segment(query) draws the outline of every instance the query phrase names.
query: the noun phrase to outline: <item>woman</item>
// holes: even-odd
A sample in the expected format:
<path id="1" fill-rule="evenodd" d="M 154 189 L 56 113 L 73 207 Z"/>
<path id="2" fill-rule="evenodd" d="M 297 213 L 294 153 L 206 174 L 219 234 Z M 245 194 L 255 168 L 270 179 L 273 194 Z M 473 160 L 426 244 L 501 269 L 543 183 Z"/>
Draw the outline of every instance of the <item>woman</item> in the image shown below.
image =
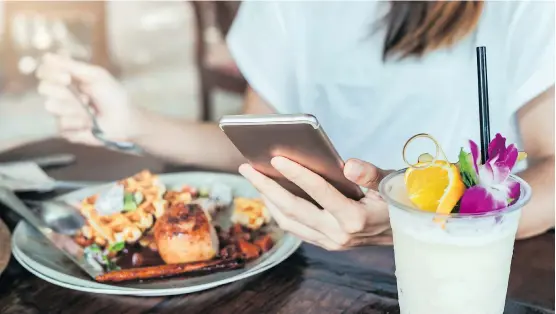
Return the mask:
<path id="1" fill-rule="evenodd" d="M 387 206 L 376 193 L 377 185 L 388 170 L 401 168 L 401 145 L 415 133 L 428 132 L 438 139 L 451 160 L 455 160 L 459 149 L 469 138 L 477 139 L 479 135 L 476 84 L 475 46 L 486 45 L 488 53 L 491 129 L 505 135 L 529 153 L 530 166 L 519 174 L 531 184 L 535 192 L 532 200 L 524 210 L 518 233 L 519 239 L 539 234 L 554 226 L 554 4 L 549 2 L 243 2 L 228 38 L 229 49 L 250 85 L 245 97 L 244 113 L 253 114 L 307 112 L 317 116 L 342 156 L 349 159 L 344 170 L 347 178 L 371 190 L 360 203 L 347 199 L 328 185 L 323 179 L 294 162 L 278 157 L 273 160 L 274 167 L 313 196 L 325 208 L 321 211 L 311 204 L 294 196 L 247 164 L 214 123 L 195 123 L 159 116 L 134 106 L 117 81 L 101 68 L 54 56 L 48 56 L 36 75 L 41 79 L 39 90 L 46 98 L 46 109 L 58 117 L 61 134 L 72 142 L 99 144 L 90 134 L 91 121 L 65 87 L 73 79 L 79 82 L 85 98 L 91 99 L 98 113 L 100 125 L 111 139 L 133 141 L 151 154 L 174 161 L 227 170 L 237 169 L 259 189 L 275 219 L 282 227 L 306 241 L 335 251 L 359 245 L 391 243 Z"/>

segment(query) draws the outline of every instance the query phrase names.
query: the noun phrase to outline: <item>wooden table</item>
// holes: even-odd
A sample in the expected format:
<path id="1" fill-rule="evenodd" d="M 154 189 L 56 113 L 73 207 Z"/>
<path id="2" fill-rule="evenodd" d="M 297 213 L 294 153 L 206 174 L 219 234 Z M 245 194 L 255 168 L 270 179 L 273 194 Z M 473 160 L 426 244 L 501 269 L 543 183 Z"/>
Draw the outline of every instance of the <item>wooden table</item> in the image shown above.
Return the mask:
<path id="1" fill-rule="evenodd" d="M 367 247 L 345 252 L 335 253 L 327 252 L 310 245 L 303 245 L 293 256 L 274 268 L 252 278 L 203 292 L 187 295 L 167 297 L 148 297 L 144 298 L 100 295 L 70 290 L 53 285 L 33 276 L 12 260 L 7 272 L 0 277 L 0 313 L 6 314 L 45 313 L 223 313 L 316 313 L 400 313 L 397 306 L 392 247 Z M 509 299 L 505 313 L 512 314 L 554 313 L 554 258 L 555 248 L 554 233 L 548 233 L 533 239 L 516 243 L 508 294 Z M 78 158 L 77 163 L 67 167 L 50 170 L 52 176 L 60 179 L 111 180 L 130 175 L 144 168 L 157 172 L 170 170 L 163 163 L 152 158 L 127 156 L 97 148 L 90 148 L 69 144 L 60 140 L 48 140 L 17 149 L 0 155 L 0 162 L 58 152 L 75 153 Z M 0 214 L 10 227 L 14 227 L 15 216 L 4 208 L 0 208 Z M 45 195 L 27 194 L 21 196 L 35 199 L 53 196 L 49 193 Z"/>

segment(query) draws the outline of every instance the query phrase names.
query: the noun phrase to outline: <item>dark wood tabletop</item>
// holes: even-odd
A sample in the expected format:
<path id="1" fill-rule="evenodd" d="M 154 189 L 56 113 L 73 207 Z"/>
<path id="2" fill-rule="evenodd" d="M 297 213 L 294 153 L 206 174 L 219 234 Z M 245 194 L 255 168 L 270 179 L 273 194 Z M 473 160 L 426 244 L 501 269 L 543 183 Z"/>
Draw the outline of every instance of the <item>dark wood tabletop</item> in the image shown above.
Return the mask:
<path id="1" fill-rule="evenodd" d="M 344 252 L 328 252 L 305 243 L 296 253 L 279 265 L 259 275 L 237 282 L 202 292 L 186 295 L 166 297 L 132 297 L 104 295 L 75 291 L 53 285 L 36 277 L 25 270 L 12 258 L 9 267 L 0 277 L 0 313 L 6 314 L 43 313 L 260 313 L 317 313 L 399 313 L 396 297 L 396 286 L 392 246 L 366 247 Z M 554 261 L 555 248 L 554 233 L 551 232 L 535 238 L 516 242 L 508 293 L 508 300 L 505 313 L 512 314 L 554 313 L 555 282 Z M 77 162 L 69 166 L 47 170 L 56 179 L 77 180 L 112 180 L 124 177 L 143 169 L 159 172 L 175 171 L 180 168 L 166 166 L 162 161 L 147 157 L 130 156 L 98 148 L 85 147 L 54 139 L 31 144 L 0 155 L 0 162 L 42 156 L 52 153 L 74 153 L 77 157 Z M 19 218 L 5 207 L 0 207 L 0 216 L 12 230 Z M 54 196 L 53 192 L 41 194 L 33 193 L 21 194 L 22 198 L 42 199 Z"/>

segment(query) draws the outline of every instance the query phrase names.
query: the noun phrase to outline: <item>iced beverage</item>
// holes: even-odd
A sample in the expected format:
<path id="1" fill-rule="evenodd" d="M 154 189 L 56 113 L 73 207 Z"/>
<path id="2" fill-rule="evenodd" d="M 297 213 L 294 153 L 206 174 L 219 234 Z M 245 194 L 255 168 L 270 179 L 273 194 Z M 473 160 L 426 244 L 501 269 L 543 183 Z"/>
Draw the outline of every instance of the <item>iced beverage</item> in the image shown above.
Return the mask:
<path id="1" fill-rule="evenodd" d="M 425 154 L 421 155 L 418 162 L 404 170 L 393 173 L 382 181 L 379 188 L 381 196 L 388 204 L 393 237 L 399 303 L 402 314 L 503 314 L 514 244 L 522 207 L 529 201 L 531 194 L 530 186 L 520 178 L 510 174 L 515 164 L 527 155 L 512 145 L 506 146 L 506 139 L 498 134 L 488 147 L 488 160 L 482 163 L 477 145 L 470 140 L 470 153 L 461 151 L 457 164 Z"/>
<path id="2" fill-rule="evenodd" d="M 529 186 L 519 178 L 511 177 L 521 183 L 521 197 L 517 202 L 501 211 L 480 215 L 466 215 L 452 214 L 441 217 L 432 213 L 418 210 L 413 207 L 407 198 L 403 172 L 399 172 L 385 179 L 381 187 L 381 194 L 388 203 L 391 224 L 393 233 L 399 304 L 402 314 L 503 314 L 514 243 L 521 209 L 530 196 Z"/>

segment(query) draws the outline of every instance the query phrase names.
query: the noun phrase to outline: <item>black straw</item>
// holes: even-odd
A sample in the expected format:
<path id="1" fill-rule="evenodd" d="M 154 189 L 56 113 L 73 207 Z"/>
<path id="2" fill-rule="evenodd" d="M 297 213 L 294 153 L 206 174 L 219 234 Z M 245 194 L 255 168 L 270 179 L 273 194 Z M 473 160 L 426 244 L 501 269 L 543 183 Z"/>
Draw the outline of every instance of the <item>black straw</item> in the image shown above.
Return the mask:
<path id="1" fill-rule="evenodd" d="M 489 105 L 487 73 L 486 47 L 482 46 L 476 48 L 477 64 L 478 86 L 479 105 L 480 125 L 480 139 L 481 157 L 482 163 L 485 163 L 488 158 L 488 146 L 490 142 L 490 133 L 489 110 Z"/>

